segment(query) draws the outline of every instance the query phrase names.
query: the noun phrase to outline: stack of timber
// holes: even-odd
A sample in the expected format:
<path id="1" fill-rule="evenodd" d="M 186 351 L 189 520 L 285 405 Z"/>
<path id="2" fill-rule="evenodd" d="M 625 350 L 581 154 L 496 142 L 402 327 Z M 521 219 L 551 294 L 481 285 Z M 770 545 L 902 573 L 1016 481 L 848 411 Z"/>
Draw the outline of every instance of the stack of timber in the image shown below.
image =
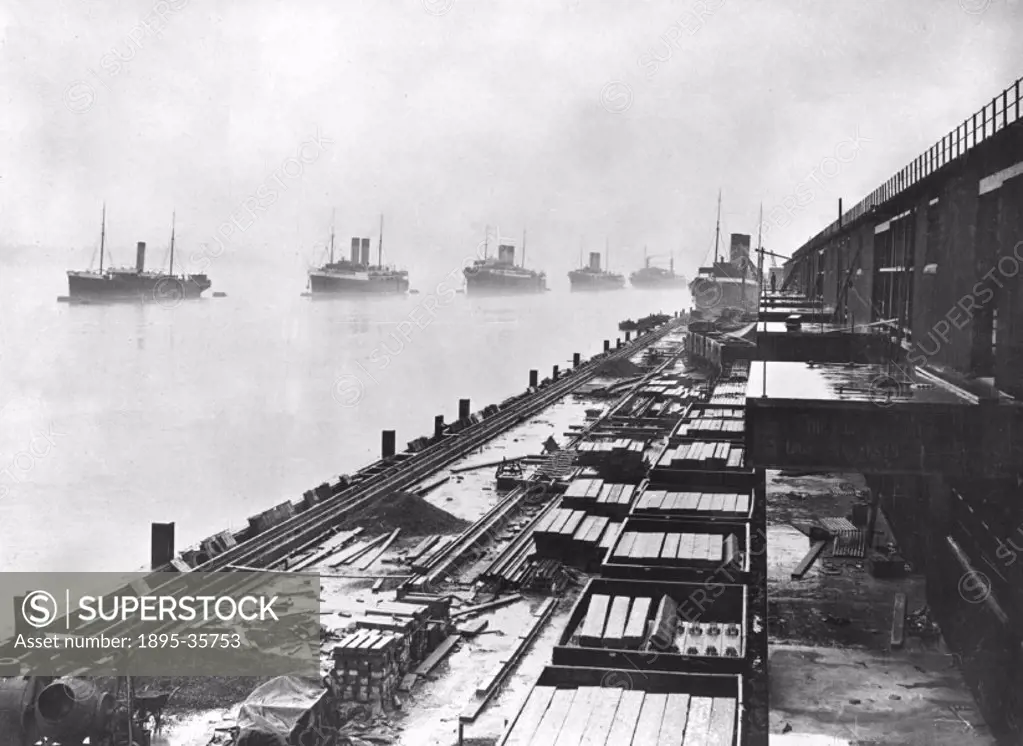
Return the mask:
<path id="1" fill-rule="evenodd" d="M 628 515 L 636 490 L 636 485 L 606 482 L 598 478 L 577 478 L 569 486 L 562 498 L 562 507 L 620 519 Z"/>
<path id="2" fill-rule="evenodd" d="M 683 677 L 670 674 L 651 674 L 641 678 L 647 689 L 626 687 L 626 683 L 638 678 L 635 671 L 603 669 L 582 669 L 593 673 L 573 676 L 567 668 L 552 666 L 544 671 L 508 730 L 498 741 L 498 746 L 525 746 L 529 744 L 605 744 L 617 746 L 704 745 L 736 746 L 742 743 L 742 718 L 737 696 L 725 688 L 725 682 L 735 685 L 734 678 L 710 683 L 702 687 L 703 681 L 680 681 Z M 573 680 L 598 677 L 621 682 L 613 687 L 593 680 L 592 685 L 574 684 Z M 701 688 L 711 690 L 706 694 L 692 692 Z"/>
<path id="3" fill-rule="evenodd" d="M 662 517 L 632 516 L 622 523 L 618 539 L 607 553 L 600 567 L 600 574 L 606 578 L 645 580 L 691 581 L 711 578 L 718 582 L 749 582 L 744 576 L 750 572 L 750 523 L 746 521 L 708 521 Z"/>
<path id="4" fill-rule="evenodd" d="M 642 475 L 646 467 L 645 455 L 646 441 L 627 438 L 615 438 L 584 441 L 577 446 L 578 455 L 577 463 L 597 469 L 602 477 L 609 480 L 624 482 L 637 481 Z"/>
<path id="5" fill-rule="evenodd" d="M 335 647 L 333 653 L 334 664 L 333 675 L 343 700 L 348 701 L 385 705 L 390 703 L 402 675 L 409 665 L 409 651 L 406 639 L 401 634 L 367 629 L 361 629 L 342 639 Z"/>
<path id="6" fill-rule="evenodd" d="M 585 570 L 599 562 L 603 556 L 610 536 L 617 526 L 607 515 L 592 515 L 584 511 L 559 507 L 546 515 L 538 522 L 533 534 L 537 557 L 558 560 Z"/>
<path id="7" fill-rule="evenodd" d="M 739 541 L 736 536 L 705 533 L 662 532 L 652 531 L 628 531 L 628 523 L 619 542 L 612 550 L 611 559 L 634 564 L 672 564 L 705 565 L 710 567 L 737 566 L 742 560 Z"/>
<path id="8" fill-rule="evenodd" d="M 697 440 L 682 443 L 672 450 L 668 448 L 662 456 L 658 465 L 678 470 L 701 470 L 705 471 L 742 470 L 744 465 L 744 448 L 725 441 Z"/>
<path id="9" fill-rule="evenodd" d="M 673 516 L 697 518 L 707 520 L 721 519 L 736 520 L 750 520 L 754 493 L 752 488 L 741 492 L 731 491 L 726 488 L 717 488 L 713 491 L 694 489 L 690 491 L 677 491 L 673 489 L 651 489 L 648 485 L 640 495 L 632 512 L 635 516 Z"/>
<path id="10" fill-rule="evenodd" d="M 739 443 L 745 439 L 745 425 L 743 419 L 731 418 L 717 418 L 701 417 L 684 422 L 677 431 L 677 435 L 683 438 L 688 438 L 704 440 L 726 440 Z"/>

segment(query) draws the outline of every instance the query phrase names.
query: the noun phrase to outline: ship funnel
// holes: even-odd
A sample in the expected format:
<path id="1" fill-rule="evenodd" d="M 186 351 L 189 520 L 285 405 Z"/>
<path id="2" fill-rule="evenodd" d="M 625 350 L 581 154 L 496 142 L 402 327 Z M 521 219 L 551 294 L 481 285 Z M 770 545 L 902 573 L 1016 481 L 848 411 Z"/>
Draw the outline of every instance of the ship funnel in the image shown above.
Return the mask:
<path id="1" fill-rule="evenodd" d="M 589 252 L 589 268 L 594 271 L 600 271 L 600 252 Z"/>
<path id="2" fill-rule="evenodd" d="M 352 264 L 359 264 L 359 253 L 360 239 L 356 237 L 351 237 L 351 255 L 350 260 Z"/>
<path id="3" fill-rule="evenodd" d="M 145 258 L 145 252 L 146 246 L 145 242 L 137 242 L 137 249 L 136 268 L 137 272 L 141 274 L 144 270 Z"/>
<path id="4" fill-rule="evenodd" d="M 751 240 L 751 236 L 746 234 L 731 234 L 730 239 L 730 251 L 729 260 L 732 265 L 736 267 L 744 267 L 749 263 L 749 259 Z"/>
<path id="5" fill-rule="evenodd" d="M 498 260 L 503 263 L 514 264 L 515 247 L 513 245 L 501 244 L 498 248 Z"/>
<path id="6" fill-rule="evenodd" d="M 370 238 L 361 238 L 361 264 L 368 266 L 370 265 Z"/>

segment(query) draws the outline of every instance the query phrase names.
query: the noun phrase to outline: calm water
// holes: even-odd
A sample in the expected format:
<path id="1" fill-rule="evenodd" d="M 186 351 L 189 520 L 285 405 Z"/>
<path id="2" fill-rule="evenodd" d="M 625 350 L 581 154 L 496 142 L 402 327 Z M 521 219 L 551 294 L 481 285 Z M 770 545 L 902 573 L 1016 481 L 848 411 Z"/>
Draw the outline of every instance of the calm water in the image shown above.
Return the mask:
<path id="1" fill-rule="evenodd" d="M 602 339 L 618 337 L 617 321 L 660 310 L 669 312 L 688 306 L 685 294 L 626 290 L 607 295 L 569 294 L 566 280 L 545 296 L 478 300 L 452 293 L 453 282 L 412 280 L 420 295 L 397 299 L 315 301 L 302 297 L 304 266 L 269 273 L 224 262 L 210 268 L 214 289 L 228 291 L 228 298 L 210 298 L 177 306 L 70 306 L 55 301 L 66 289 L 67 256 L 21 254 L 0 258 L 0 536 L 0 570 L 133 570 L 148 561 L 150 521 L 176 521 L 179 549 L 225 527 L 244 525 L 247 517 L 340 473 L 351 472 L 379 456 L 381 429 L 396 429 L 399 446 L 432 430 L 434 415 L 456 418 L 458 398 L 470 397 L 474 411 L 525 389 L 531 367 L 547 377 L 553 365 L 569 366 L 573 351 L 588 356 L 602 350 Z"/>

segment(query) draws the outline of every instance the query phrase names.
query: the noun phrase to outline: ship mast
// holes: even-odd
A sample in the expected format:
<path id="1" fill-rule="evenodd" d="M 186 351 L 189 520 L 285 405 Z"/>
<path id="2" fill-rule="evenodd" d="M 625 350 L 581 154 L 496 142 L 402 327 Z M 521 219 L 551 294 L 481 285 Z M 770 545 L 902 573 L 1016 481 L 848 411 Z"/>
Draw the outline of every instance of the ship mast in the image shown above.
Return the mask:
<path id="1" fill-rule="evenodd" d="M 378 244 L 378 268 L 382 268 L 382 245 L 383 223 L 383 214 L 381 214 L 380 219 L 380 234 Z"/>
<path id="2" fill-rule="evenodd" d="M 330 264 L 334 264 L 334 249 L 335 227 L 335 222 L 336 208 L 332 210 L 331 236 L 330 247 Z"/>
<path id="3" fill-rule="evenodd" d="M 172 231 L 170 247 L 170 260 L 169 275 L 173 277 L 174 259 L 174 250 L 175 228 L 175 220 L 176 214 L 172 211 Z"/>
<path id="4" fill-rule="evenodd" d="M 720 226 L 721 202 L 721 190 L 719 189 L 716 232 L 715 237 L 715 250 L 714 263 L 717 264 L 719 260 L 719 248 Z"/>
<path id="5" fill-rule="evenodd" d="M 523 241 L 522 264 L 522 268 L 525 269 L 526 265 L 525 261 L 526 251 L 526 231 L 524 228 L 523 233 Z"/>
<path id="6" fill-rule="evenodd" d="M 99 271 L 101 275 L 103 271 L 104 252 L 105 246 L 105 203 L 104 201 L 102 210 L 101 229 L 101 236 L 100 259 Z"/>
<path id="7" fill-rule="evenodd" d="M 488 259 L 488 252 L 489 230 L 489 224 L 485 228 L 485 247 L 484 260 Z"/>

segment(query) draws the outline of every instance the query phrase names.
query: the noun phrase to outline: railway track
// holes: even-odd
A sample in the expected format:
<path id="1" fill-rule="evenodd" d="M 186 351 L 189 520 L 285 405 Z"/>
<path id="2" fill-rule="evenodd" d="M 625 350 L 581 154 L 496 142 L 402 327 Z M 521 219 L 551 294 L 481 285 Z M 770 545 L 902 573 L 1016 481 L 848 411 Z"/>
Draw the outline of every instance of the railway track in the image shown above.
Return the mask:
<path id="1" fill-rule="evenodd" d="M 370 504 L 373 500 L 390 493 L 407 489 L 527 418 L 533 416 L 595 376 L 599 365 L 604 362 L 628 358 L 639 350 L 652 344 L 678 327 L 680 322 L 674 321 L 597 360 L 591 360 L 567 377 L 548 386 L 529 399 L 505 412 L 499 412 L 487 419 L 448 438 L 402 463 L 395 473 L 384 473 L 352 487 L 282 523 L 214 557 L 193 569 L 202 573 L 229 569 L 236 564 L 251 567 L 266 567 L 306 543 L 313 542 L 350 514 Z"/>
<path id="2" fill-rule="evenodd" d="M 237 568 L 263 569 L 324 537 L 340 522 L 356 511 L 385 495 L 408 488 L 522 421 L 541 411 L 594 377 L 601 363 L 624 359 L 653 344 L 679 327 L 684 322 L 674 319 L 628 344 L 582 365 L 571 374 L 539 391 L 535 395 L 408 458 L 389 469 L 343 491 L 276 526 L 272 527 L 193 568 L 193 572 L 224 574 L 206 578 L 206 591 L 230 587 L 229 573 L 246 572 Z M 113 636 L 129 631 L 133 621 L 104 624 L 96 623 L 80 630 L 80 634 Z M 155 582 L 157 577 L 150 575 L 145 580 L 150 595 L 157 595 L 173 581 Z M 171 622 L 152 631 L 158 632 L 172 628 L 176 623 Z M 28 655 L 17 658 L 25 661 Z"/>
<path id="3" fill-rule="evenodd" d="M 414 587 L 422 581 L 428 587 L 450 572 L 453 567 L 459 564 L 462 557 L 483 541 L 485 537 L 496 535 L 499 527 L 505 523 L 508 516 L 530 491 L 547 488 L 542 480 L 535 479 L 528 485 L 518 487 L 501 502 L 467 529 L 439 555 L 433 559 L 427 572 L 417 575 L 404 585 Z M 631 382 L 623 393 L 619 394 L 614 404 L 602 415 L 570 439 L 566 445 L 566 450 L 570 450 L 618 413 L 633 394 L 644 384 L 661 373 L 676 360 L 677 356 L 673 355 L 662 363 Z M 516 538 L 510 544 L 488 568 L 488 572 L 506 555 L 511 547 L 518 549 L 523 541 L 531 536 L 531 527 L 540 519 L 538 515 L 534 522 Z"/>

